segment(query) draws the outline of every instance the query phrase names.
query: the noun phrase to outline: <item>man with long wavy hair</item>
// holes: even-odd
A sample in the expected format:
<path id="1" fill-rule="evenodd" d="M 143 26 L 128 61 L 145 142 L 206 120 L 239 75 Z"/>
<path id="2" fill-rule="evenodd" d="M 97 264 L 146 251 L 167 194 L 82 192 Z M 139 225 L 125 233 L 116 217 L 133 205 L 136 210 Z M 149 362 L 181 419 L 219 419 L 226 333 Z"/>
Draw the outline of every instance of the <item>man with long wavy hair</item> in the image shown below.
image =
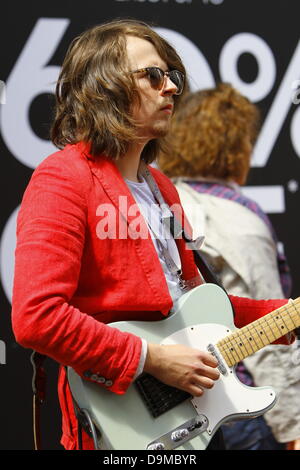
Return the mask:
<path id="1" fill-rule="evenodd" d="M 195 396 L 201 396 L 218 378 L 217 361 L 209 353 L 181 345 L 164 346 L 151 344 L 132 334 L 122 332 L 106 324 L 120 320 L 158 320 L 167 316 L 174 302 L 181 294 L 180 281 L 166 262 L 166 252 L 180 268 L 184 282 L 201 282 L 191 251 L 186 249 L 184 239 L 168 239 L 161 234 L 158 239 L 152 234 L 160 231 L 163 207 L 159 205 L 141 170 L 147 166 L 168 206 L 181 205 L 175 188 L 166 176 L 147 165 L 155 160 L 170 126 L 171 117 L 185 86 L 185 69 L 175 50 L 146 24 L 133 20 L 119 20 L 89 29 L 73 41 L 66 55 L 57 84 L 56 97 L 56 114 L 52 128 L 52 140 L 61 149 L 44 160 L 35 171 L 25 193 L 18 219 L 13 308 L 13 328 L 18 342 L 52 358 L 61 364 L 71 366 L 79 375 L 97 383 L 113 393 L 123 394 L 140 372 L 145 371 L 167 384 L 183 390 Z M 60 368 L 59 395 L 63 419 L 62 443 L 66 449 L 78 449 L 76 420 L 64 368 Z M 249 304 L 243 299 L 231 298 L 236 310 L 236 325 L 241 326 L 287 302 L 283 300 Z M 131 209 L 137 203 L 151 208 L 151 219 L 143 213 L 135 226 Z M 85 435 L 83 448 L 91 448 L 91 440 Z"/>

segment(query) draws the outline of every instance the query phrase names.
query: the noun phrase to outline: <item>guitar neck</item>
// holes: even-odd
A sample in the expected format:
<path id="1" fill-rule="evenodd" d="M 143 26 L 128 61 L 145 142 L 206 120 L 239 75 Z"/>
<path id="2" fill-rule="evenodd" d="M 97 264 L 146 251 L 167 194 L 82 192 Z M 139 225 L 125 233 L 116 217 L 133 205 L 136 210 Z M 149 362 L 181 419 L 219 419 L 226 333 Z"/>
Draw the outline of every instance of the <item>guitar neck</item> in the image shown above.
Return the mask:
<path id="1" fill-rule="evenodd" d="M 279 338 L 292 331 L 300 326 L 300 297 L 294 300 L 290 300 L 287 304 L 257 320 L 236 331 L 219 341 L 216 345 L 221 353 L 228 366 L 231 367 L 252 354 L 275 341 Z"/>

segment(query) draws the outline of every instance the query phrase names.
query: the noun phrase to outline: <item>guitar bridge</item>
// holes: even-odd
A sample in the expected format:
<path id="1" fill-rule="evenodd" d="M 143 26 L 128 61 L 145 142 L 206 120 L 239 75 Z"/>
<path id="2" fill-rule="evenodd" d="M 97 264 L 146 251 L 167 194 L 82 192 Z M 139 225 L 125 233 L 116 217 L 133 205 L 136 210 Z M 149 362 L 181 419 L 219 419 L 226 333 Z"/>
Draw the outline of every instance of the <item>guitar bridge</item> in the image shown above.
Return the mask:
<path id="1" fill-rule="evenodd" d="M 222 358 L 221 354 L 219 353 L 217 349 L 213 344 L 209 344 L 207 347 L 207 350 L 216 358 L 218 362 L 218 366 L 217 367 L 219 371 L 222 375 L 227 375 L 227 370 Z"/>

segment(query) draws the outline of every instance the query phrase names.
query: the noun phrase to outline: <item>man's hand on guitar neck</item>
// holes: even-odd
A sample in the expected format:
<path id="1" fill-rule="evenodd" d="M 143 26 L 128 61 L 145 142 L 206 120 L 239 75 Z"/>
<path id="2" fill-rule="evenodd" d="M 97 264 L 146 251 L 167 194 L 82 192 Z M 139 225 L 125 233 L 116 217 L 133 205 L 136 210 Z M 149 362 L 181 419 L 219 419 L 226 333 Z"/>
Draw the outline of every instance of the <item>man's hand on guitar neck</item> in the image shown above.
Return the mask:
<path id="1" fill-rule="evenodd" d="M 202 396 L 204 392 L 203 388 L 209 389 L 213 387 L 214 381 L 218 379 L 220 375 L 219 371 L 216 369 L 218 362 L 210 353 L 191 348 L 183 345 L 168 345 L 148 344 L 147 354 L 144 367 L 144 372 L 147 372 L 166 384 L 185 391 L 196 397 Z"/>

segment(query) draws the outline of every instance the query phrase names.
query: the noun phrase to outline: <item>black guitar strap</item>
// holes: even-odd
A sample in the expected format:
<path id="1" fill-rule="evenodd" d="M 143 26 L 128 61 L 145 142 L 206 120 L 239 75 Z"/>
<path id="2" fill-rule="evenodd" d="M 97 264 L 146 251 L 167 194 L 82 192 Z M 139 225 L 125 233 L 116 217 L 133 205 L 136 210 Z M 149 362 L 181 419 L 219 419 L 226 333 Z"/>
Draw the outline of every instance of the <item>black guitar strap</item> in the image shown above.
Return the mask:
<path id="1" fill-rule="evenodd" d="M 183 238 L 189 247 L 193 252 L 195 263 L 199 270 L 205 282 L 213 283 L 222 288 L 227 295 L 228 295 L 222 284 L 205 259 L 201 256 L 200 252 L 197 248 L 197 241 L 192 240 L 186 234 L 182 226 L 182 225 L 176 217 L 174 213 L 165 201 L 157 184 L 148 166 L 141 160 L 139 167 L 139 173 L 145 178 L 154 197 L 160 206 L 163 213 L 166 212 L 168 213 L 162 217 L 162 224 L 167 228 L 174 239 Z M 167 207 L 167 211 L 164 211 Z"/>
<path id="2" fill-rule="evenodd" d="M 33 405 L 32 409 L 33 413 L 33 428 L 34 446 L 34 450 L 41 450 L 41 440 L 40 417 L 41 405 L 45 402 L 46 388 L 46 376 L 45 371 L 43 367 L 44 361 L 46 360 L 47 356 L 39 353 L 35 351 L 33 351 L 30 357 L 30 361 L 32 365 L 33 369 L 32 383 L 33 399 Z"/>
<path id="3" fill-rule="evenodd" d="M 41 407 L 45 401 L 46 393 L 46 374 L 43 365 L 48 356 L 41 354 L 34 350 L 29 358 L 33 368 L 32 384 L 33 400 L 32 408 L 33 416 L 33 426 L 34 450 L 42 450 L 41 431 Z M 87 410 L 80 410 L 72 396 L 75 414 L 78 422 L 78 435 L 79 449 L 82 449 L 82 429 L 84 429 L 89 436 L 93 439 L 95 449 L 98 449 L 96 429 Z M 66 370 L 67 375 L 67 367 Z"/>
<path id="4" fill-rule="evenodd" d="M 199 250 L 194 247 L 192 250 L 193 250 L 194 259 L 197 266 L 199 270 L 205 281 L 209 283 L 213 283 L 225 290 L 216 274 L 214 273 L 208 263 L 201 255 Z M 182 235 L 184 240 L 185 240 L 189 247 L 192 247 L 195 243 L 194 241 L 187 237 L 184 231 L 183 231 Z"/>
<path id="5" fill-rule="evenodd" d="M 187 245 L 187 248 L 193 251 L 194 261 L 200 272 L 205 282 L 210 283 L 218 285 L 226 294 L 231 304 L 233 315 L 235 315 L 234 309 L 232 303 L 228 294 L 217 275 L 213 271 L 209 264 L 204 258 L 201 254 L 199 249 L 197 249 L 197 243 L 189 237 L 186 234 L 182 226 L 179 222 L 174 213 L 172 213 L 173 217 L 168 220 L 169 228 L 170 232 L 174 239 L 182 237 L 185 241 Z"/>

